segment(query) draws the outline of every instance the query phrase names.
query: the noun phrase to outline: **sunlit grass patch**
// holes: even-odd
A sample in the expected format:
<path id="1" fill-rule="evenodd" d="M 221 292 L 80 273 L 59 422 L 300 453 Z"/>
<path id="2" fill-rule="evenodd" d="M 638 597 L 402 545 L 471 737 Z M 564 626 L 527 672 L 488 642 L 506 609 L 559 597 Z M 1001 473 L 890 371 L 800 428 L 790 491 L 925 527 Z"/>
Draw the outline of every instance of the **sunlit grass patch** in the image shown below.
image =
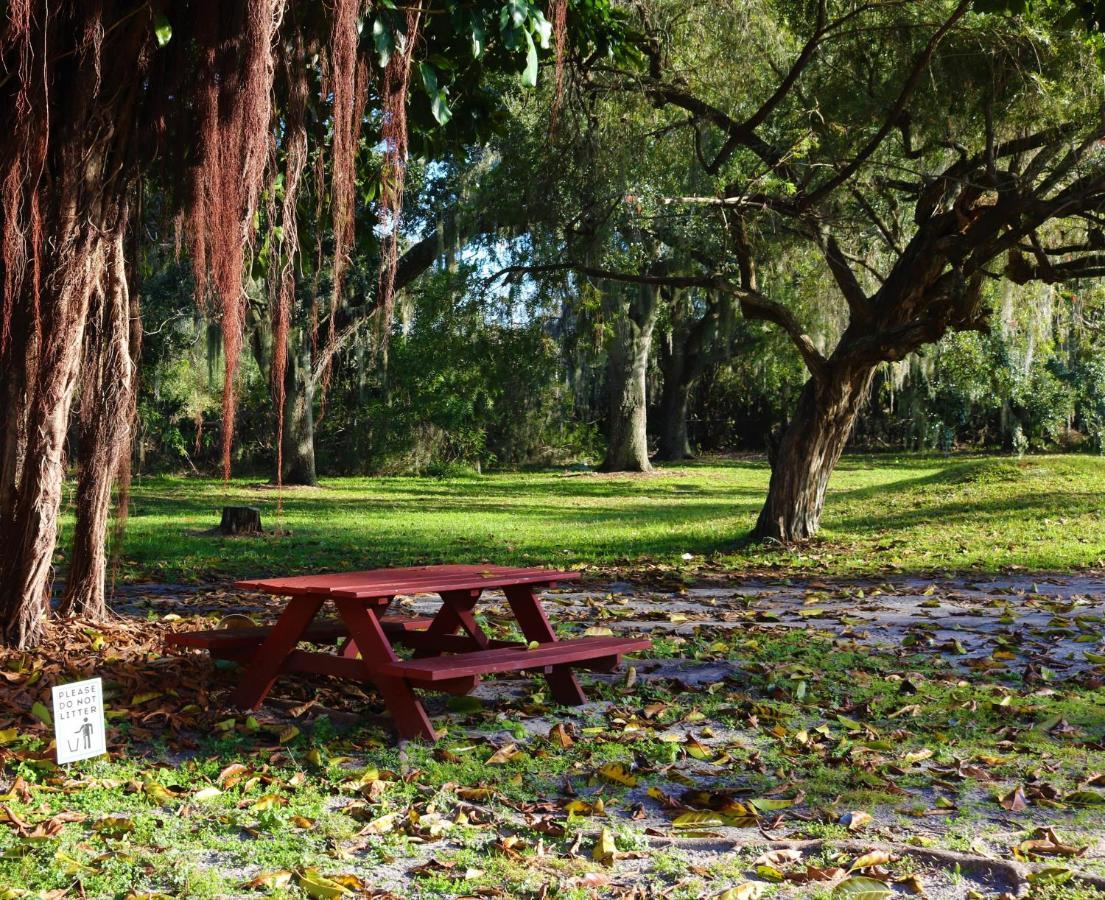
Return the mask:
<path id="1" fill-rule="evenodd" d="M 821 537 L 808 546 L 784 550 L 745 543 L 768 485 L 765 462 L 708 460 L 636 477 L 573 472 L 500 473 L 451 478 L 326 478 L 319 489 L 287 491 L 278 517 L 276 490 L 247 477 L 230 482 L 180 477 L 139 478 L 135 485 L 122 571 L 124 577 L 163 581 L 213 581 L 232 577 L 439 562 L 492 562 L 505 564 L 617 568 L 628 574 L 655 569 L 692 573 L 705 563 L 736 570 L 767 567 L 823 573 L 950 570 L 994 572 L 1013 566 L 1039 571 L 1098 565 L 1105 557 L 1105 459 L 1088 456 L 1006 458 L 889 455 L 845 457 L 831 481 Z M 268 536 L 227 539 L 209 534 L 224 503 L 260 506 Z"/>

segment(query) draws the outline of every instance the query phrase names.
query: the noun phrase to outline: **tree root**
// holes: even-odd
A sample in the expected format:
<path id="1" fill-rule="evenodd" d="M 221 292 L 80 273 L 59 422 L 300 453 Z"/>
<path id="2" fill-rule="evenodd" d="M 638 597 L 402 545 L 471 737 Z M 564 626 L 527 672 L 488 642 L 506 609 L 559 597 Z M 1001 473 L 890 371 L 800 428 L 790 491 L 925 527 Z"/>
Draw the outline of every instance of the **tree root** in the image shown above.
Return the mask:
<path id="1" fill-rule="evenodd" d="M 908 856 L 921 863 L 940 868 L 956 870 L 961 874 L 990 888 L 1006 891 L 1015 897 L 1023 897 L 1031 886 L 1027 876 L 1045 865 L 1036 867 L 1012 860 L 997 860 L 974 854 L 889 842 L 839 841 L 820 839 L 794 840 L 774 840 L 770 838 L 726 840 L 707 838 L 650 838 L 650 844 L 655 847 L 671 847 L 723 853 L 744 849 L 797 849 L 805 854 L 833 850 L 857 856 L 873 851 L 884 851 L 895 856 Z M 1105 891 L 1105 876 L 1075 872 L 1068 883 Z"/>

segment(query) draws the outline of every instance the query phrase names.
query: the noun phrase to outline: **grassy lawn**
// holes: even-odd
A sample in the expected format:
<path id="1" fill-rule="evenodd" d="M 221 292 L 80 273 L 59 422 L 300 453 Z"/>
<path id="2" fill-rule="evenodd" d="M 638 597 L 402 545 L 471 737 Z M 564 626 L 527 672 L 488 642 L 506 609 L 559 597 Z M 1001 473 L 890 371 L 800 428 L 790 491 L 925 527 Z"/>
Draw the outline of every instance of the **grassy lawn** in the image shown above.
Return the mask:
<path id="1" fill-rule="evenodd" d="M 215 479 L 144 477 L 136 482 L 125 550 L 124 579 L 180 582 L 209 581 L 226 577 L 435 562 L 477 562 L 615 568 L 629 574 L 661 566 L 684 570 L 785 568 L 825 574 L 940 570 L 1057 570 L 1100 565 L 1105 561 L 1105 459 L 1090 456 L 966 457 L 927 455 L 883 455 L 846 457 L 831 482 L 821 539 L 796 551 L 745 544 L 767 486 L 768 470 L 763 461 L 708 460 L 640 476 L 551 471 L 443 478 L 326 478 L 320 489 L 286 489 L 279 518 L 276 491 L 249 478 L 237 479 L 227 486 Z M 226 539 L 203 533 L 216 525 L 223 504 L 259 505 L 265 526 L 284 533 L 260 538 Z"/>

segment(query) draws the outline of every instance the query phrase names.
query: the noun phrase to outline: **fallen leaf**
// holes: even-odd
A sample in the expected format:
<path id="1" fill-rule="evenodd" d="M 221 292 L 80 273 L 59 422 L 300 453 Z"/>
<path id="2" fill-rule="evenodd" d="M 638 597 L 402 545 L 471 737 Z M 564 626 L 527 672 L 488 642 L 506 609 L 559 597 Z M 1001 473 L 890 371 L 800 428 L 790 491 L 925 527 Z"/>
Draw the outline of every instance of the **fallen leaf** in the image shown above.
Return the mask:
<path id="1" fill-rule="evenodd" d="M 860 830 L 873 821 L 873 817 L 868 813 L 864 811 L 851 811 L 842 815 L 839 820 L 840 824 L 845 826 L 850 831 L 855 832 Z"/>
<path id="2" fill-rule="evenodd" d="M 607 763 L 599 768 L 598 773 L 603 779 L 626 786 L 631 788 L 636 786 L 637 782 L 637 778 L 625 770 L 623 765 L 616 763 Z"/>
<path id="3" fill-rule="evenodd" d="M 883 865 L 891 860 L 891 855 L 885 851 L 875 850 L 859 856 L 852 864 L 848 871 L 852 872 L 877 866 Z"/>
<path id="4" fill-rule="evenodd" d="M 802 860 L 802 854 L 799 850 L 791 848 L 769 850 L 762 854 L 753 861 L 753 866 L 764 865 L 781 866 Z"/>
<path id="5" fill-rule="evenodd" d="M 757 900 L 770 885 L 763 882 L 745 882 L 726 890 L 716 896 L 715 900 Z"/>
<path id="6" fill-rule="evenodd" d="M 592 851 L 592 859 L 605 865 L 612 865 L 617 853 L 617 849 L 613 834 L 609 828 L 602 828 L 598 838 Z"/>
<path id="7" fill-rule="evenodd" d="M 496 750 L 485 762 L 486 765 L 503 765 L 507 763 L 521 752 L 514 743 L 510 743 Z"/>
<path id="8" fill-rule="evenodd" d="M 893 892 L 886 883 L 872 878 L 860 876 L 854 876 L 846 879 L 836 886 L 831 895 L 835 897 L 846 897 L 852 900 L 879 900 L 891 896 Z"/>

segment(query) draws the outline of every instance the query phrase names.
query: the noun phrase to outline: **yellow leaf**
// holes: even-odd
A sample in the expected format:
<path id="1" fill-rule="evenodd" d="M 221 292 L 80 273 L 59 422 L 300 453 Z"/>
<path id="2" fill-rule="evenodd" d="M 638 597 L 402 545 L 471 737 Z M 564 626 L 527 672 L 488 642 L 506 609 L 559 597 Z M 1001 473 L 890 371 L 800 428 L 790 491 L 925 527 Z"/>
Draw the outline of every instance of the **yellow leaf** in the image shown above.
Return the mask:
<path id="1" fill-rule="evenodd" d="M 573 745 L 574 741 L 562 722 L 553 727 L 549 733 L 549 738 L 563 749 L 567 749 Z"/>
<path id="2" fill-rule="evenodd" d="M 684 743 L 684 750 L 693 758 L 705 761 L 712 759 L 714 755 L 710 748 L 703 744 L 695 738 L 689 736 Z"/>
<path id="3" fill-rule="evenodd" d="M 298 727 L 294 725 L 288 725 L 279 732 L 278 739 L 280 744 L 288 743 L 300 734 Z"/>
<path id="4" fill-rule="evenodd" d="M 851 898 L 851 900 L 882 900 L 891 896 L 893 891 L 883 882 L 870 877 L 849 877 L 836 886 L 832 893 L 832 897 L 845 898 Z"/>
<path id="5" fill-rule="evenodd" d="M 367 887 L 361 878 L 353 874 L 335 874 L 327 876 L 330 881 L 343 886 L 351 890 L 362 891 L 366 891 Z"/>
<path id="6" fill-rule="evenodd" d="M 598 798 L 594 803 L 579 799 L 571 800 L 564 804 L 564 810 L 570 815 L 581 816 L 604 815 L 605 811 L 604 804 L 602 798 Z"/>
<path id="7" fill-rule="evenodd" d="M 486 761 L 485 765 L 502 765 L 507 763 L 520 753 L 516 745 L 511 743 L 495 751 Z"/>
<path id="8" fill-rule="evenodd" d="M 862 855 L 855 860 L 849 870 L 849 872 L 870 868 L 884 864 L 890 861 L 891 857 L 889 853 L 875 850 Z"/>
<path id="9" fill-rule="evenodd" d="M 677 829 L 692 829 L 704 827 L 714 827 L 724 825 L 724 821 L 717 813 L 709 812 L 687 812 L 676 817 L 673 821 L 673 827 Z"/>
<path id="10" fill-rule="evenodd" d="M 729 889 L 717 895 L 715 900 L 756 900 L 762 895 L 769 885 L 763 882 L 744 882 Z"/>
<path id="11" fill-rule="evenodd" d="M 153 801 L 161 805 L 166 805 L 178 797 L 172 792 L 162 785 L 153 781 L 146 781 L 142 787 L 144 793 Z"/>
<path id="12" fill-rule="evenodd" d="M 217 779 L 218 784 L 225 787 L 227 783 L 233 780 L 237 780 L 249 771 L 247 767 L 240 763 L 234 763 L 225 767 L 220 773 Z"/>
<path id="13" fill-rule="evenodd" d="M 626 786 L 631 788 L 636 786 L 638 778 L 627 772 L 621 764 L 613 763 L 606 763 L 598 771 L 600 776 L 606 780 Z"/>
<path id="14" fill-rule="evenodd" d="M 252 808 L 257 811 L 264 811 L 279 806 L 286 805 L 288 801 L 284 798 L 275 794 L 265 794 L 252 803 Z"/>
<path id="15" fill-rule="evenodd" d="M 606 865 L 611 865 L 614 861 L 617 851 L 616 845 L 613 834 L 608 828 L 603 828 L 596 842 L 592 852 L 592 859 Z"/>
<path id="16" fill-rule="evenodd" d="M 318 873 L 311 868 L 296 876 L 296 884 L 309 896 L 315 898 L 332 898 L 341 896 L 349 891 L 346 887 Z"/>
<path id="17" fill-rule="evenodd" d="M 365 833 L 384 834 L 393 830 L 399 817 L 397 813 L 390 813 L 368 822 L 362 830 Z"/>
<path id="18" fill-rule="evenodd" d="M 802 858 L 802 852 L 796 849 L 786 848 L 766 851 L 753 861 L 753 866 L 768 865 L 776 867 L 800 861 Z"/>
<path id="19" fill-rule="evenodd" d="M 131 817 L 122 815 L 105 815 L 92 824 L 93 831 L 108 837 L 118 837 L 134 831 L 135 823 Z"/>
<path id="20" fill-rule="evenodd" d="M 843 825 L 847 827 L 849 831 L 858 831 L 870 823 L 873 818 L 870 814 L 864 811 L 850 811 L 841 816 L 839 822 Z"/>
<path id="21" fill-rule="evenodd" d="M 199 790 L 193 795 L 192 799 L 201 802 L 209 800 L 222 795 L 223 792 L 217 788 L 213 787 L 207 787 Z"/>

